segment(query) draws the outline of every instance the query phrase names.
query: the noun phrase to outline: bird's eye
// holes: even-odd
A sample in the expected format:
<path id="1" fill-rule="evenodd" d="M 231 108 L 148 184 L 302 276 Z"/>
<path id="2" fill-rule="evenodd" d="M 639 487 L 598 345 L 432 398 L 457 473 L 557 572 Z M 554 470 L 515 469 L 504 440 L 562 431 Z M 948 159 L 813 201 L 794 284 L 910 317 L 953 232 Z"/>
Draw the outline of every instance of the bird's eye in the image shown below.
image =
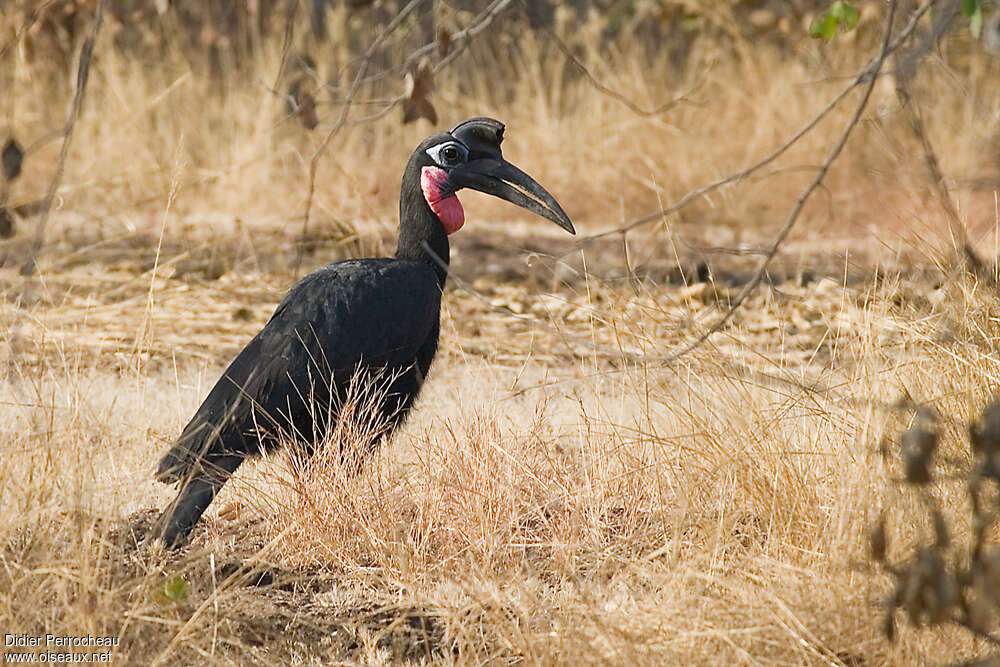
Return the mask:
<path id="1" fill-rule="evenodd" d="M 456 166 L 462 163 L 468 157 L 468 149 L 459 142 L 451 141 L 428 148 L 426 152 L 437 165 L 448 168 Z"/>

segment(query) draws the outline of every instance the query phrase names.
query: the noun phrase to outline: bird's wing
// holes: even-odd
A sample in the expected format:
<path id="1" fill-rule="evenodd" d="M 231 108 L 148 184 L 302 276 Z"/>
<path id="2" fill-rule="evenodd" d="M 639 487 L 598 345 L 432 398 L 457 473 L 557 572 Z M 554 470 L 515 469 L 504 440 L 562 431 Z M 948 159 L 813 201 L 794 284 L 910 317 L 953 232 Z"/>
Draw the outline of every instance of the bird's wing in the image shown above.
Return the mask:
<path id="1" fill-rule="evenodd" d="M 286 295 L 266 325 L 234 359 L 158 467 L 157 478 L 165 482 L 177 481 L 194 467 L 226 452 L 255 453 L 261 444 L 254 434 L 257 428 L 269 426 L 260 420 L 270 418 L 276 423 L 295 418 L 291 404 L 307 402 L 305 398 L 333 382 L 348 377 L 360 366 L 373 369 L 405 367 L 413 363 L 418 351 L 439 324 L 440 290 L 433 268 L 426 264 L 394 260 L 352 260 L 331 264 L 303 278 Z"/>

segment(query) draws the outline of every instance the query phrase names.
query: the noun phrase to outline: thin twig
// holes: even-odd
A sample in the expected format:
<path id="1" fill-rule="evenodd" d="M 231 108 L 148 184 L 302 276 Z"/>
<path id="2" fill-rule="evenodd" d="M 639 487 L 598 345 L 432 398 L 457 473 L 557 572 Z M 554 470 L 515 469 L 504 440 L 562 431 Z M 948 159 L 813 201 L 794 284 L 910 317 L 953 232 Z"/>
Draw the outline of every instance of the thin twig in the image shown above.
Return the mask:
<path id="1" fill-rule="evenodd" d="M 3 58 L 11 48 L 19 42 L 23 34 L 29 30 L 39 19 L 45 11 L 50 5 L 54 4 L 55 0 L 46 0 L 34 9 L 21 26 L 15 30 L 12 39 L 5 43 L 0 49 L 0 58 Z"/>
<path id="2" fill-rule="evenodd" d="M 31 277 L 36 269 L 36 258 L 43 245 L 45 228 L 64 170 L 75 126 L 81 111 L 86 87 L 89 75 L 89 69 L 95 43 L 102 23 L 106 0 L 99 0 L 91 30 L 81 49 L 75 93 L 69 115 L 63 131 L 63 142 L 53 177 L 43 202 L 33 241 L 27 258 L 21 269 L 21 276 Z"/>
<path id="3" fill-rule="evenodd" d="M 295 19 L 298 7 L 298 2 L 294 2 L 288 10 L 286 10 L 285 23 L 282 40 L 281 50 L 278 67 L 274 82 L 271 90 L 276 93 L 279 97 L 283 96 L 279 90 L 281 80 L 285 70 L 289 54 L 294 37 L 294 31 Z"/>
<path id="4" fill-rule="evenodd" d="M 550 37 L 569 62 L 575 66 L 595 90 L 621 103 L 637 115 L 645 117 L 658 116 L 682 103 L 691 103 L 689 96 L 704 84 L 707 77 L 698 82 L 688 90 L 655 107 L 647 109 L 640 106 L 627 96 L 607 86 L 597 79 L 587 66 L 576 57 L 566 43 L 549 27 L 542 30 Z M 527 7 L 527 0 L 521 0 L 522 4 Z"/>
<path id="5" fill-rule="evenodd" d="M 821 184 L 833 163 L 841 153 L 853 131 L 859 122 L 877 81 L 877 75 L 889 53 L 890 44 L 897 0 L 890 0 L 885 33 L 879 55 L 874 62 L 873 76 L 867 77 L 867 84 L 851 118 L 844 128 L 837 142 L 830 151 L 813 180 L 799 196 L 790 214 L 774 239 L 767 253 L 760 263 L 751 281 L 741 290 L 725 313 L 710 327 L 695 340 L 680 350 L 668 356 L 666 361 L 671 362 L 695 349 L 724 327 L 746 300 L 756 289 L 763 279 L 769 265 L 799 218 L 800 214 L 811 195 Z M 869 67 L 857 76 L 859 82 L 864 79 Z"/>

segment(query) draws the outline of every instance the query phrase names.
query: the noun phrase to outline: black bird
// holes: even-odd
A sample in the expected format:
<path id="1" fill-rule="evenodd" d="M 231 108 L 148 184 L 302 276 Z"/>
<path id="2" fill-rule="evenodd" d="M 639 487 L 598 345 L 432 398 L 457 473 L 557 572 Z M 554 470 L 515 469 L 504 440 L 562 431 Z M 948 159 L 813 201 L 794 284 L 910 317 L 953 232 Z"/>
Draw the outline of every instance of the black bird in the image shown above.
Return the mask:
<path id="1" fill-rule="evenodd" d="M 373 410 L 383 427 L 371 436 L 373 446 L 405 418 L 431 365 L 438 343 L 441 293 L 448 273 L 449 236 L 464 225 L 464 212 L 455 192 L 469 187 L 507 200 L 551 220 L 570 233 L 576 233 L 570 220 L 555 199 L 532 178 L 503 159 L 500 146 L 505 125 L 490 118 L 472 118 L 422 141 L 410 158 L 402 178 L 398 245 L 394 258 L 353 259 L 332 263 L 304 277 L 285 296 L 264 328 L 237 355 L 156 469 L 158 481 L 181 484 L 179 495 L 162 515 L 156 531 L 170 547 L 182 544 L 221 487 L 247 457 L 277 448 L 282 442 L 294 442 L 308 452 L 330 435 L 340 416 L 340 410 L 358 377 L 381 378 Z"/>

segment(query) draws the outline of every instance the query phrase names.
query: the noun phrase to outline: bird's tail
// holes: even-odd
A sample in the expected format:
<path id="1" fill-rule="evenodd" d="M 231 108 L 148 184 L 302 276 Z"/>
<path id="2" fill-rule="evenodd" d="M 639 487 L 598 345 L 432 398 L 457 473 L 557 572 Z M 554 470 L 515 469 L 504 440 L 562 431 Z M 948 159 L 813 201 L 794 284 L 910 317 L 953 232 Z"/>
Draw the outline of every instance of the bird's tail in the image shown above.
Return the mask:
<path id="1" fill-rule="evenodd" d="M 181 479 L 181 489 L 175 500 L 166 508 L 158 521 L 154 534 L 163 538 L 168 547 L 175 548 L 183 544 L 198 521 L 218 492 L 243 461 L 243 456 L 231 455 L 213 460 L 211 464 L 204 463 Z M 161 465 L 161 471 L 166 462 L 166 458 Z M 158 470 L 158 477 L 163 478 Z"/>

